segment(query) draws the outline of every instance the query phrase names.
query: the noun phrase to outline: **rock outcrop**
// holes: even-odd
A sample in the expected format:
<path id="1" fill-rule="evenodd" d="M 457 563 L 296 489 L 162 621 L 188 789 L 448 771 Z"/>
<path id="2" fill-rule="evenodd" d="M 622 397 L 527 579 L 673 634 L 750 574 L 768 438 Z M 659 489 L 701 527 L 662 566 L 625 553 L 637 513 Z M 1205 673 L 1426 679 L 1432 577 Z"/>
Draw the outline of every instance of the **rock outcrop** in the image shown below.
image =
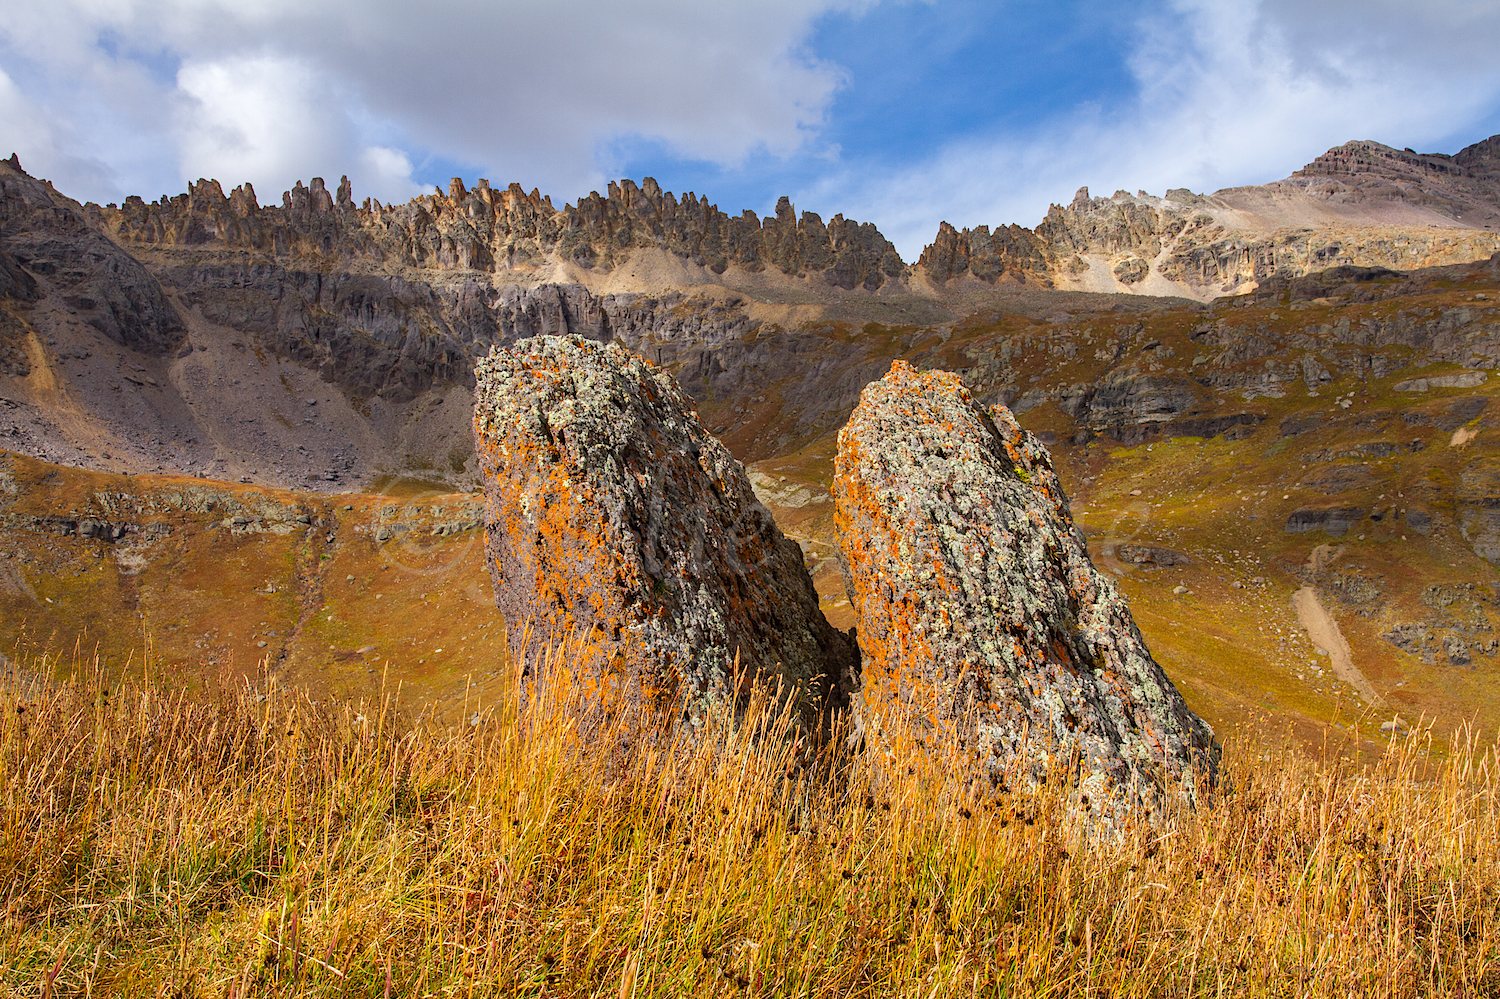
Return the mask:
<path id="1" fill-rule="evenodd" d="M 1284 530 L 1288 533 L 1304 533 L 1321 530 L 1333 537 L 1342 537 L 1366 517 L 1368 511 L 1360 507 L 1345 505 L 1336 505 L 1322 508 L 1299 508 L 1288 515 Z"/>
<path id="2" fill-rule="evenodd" d="M 1500 136 L 1492 136 L 1453 155 L 1399 150 L 1370 140 L 1353 141 L 1325 152 L 1289 178 L 1268 187 L 1275 191 L 1307 192 L 1337 205 L 1369 205 L 1395 202 L 1432 210 L 1444 217 L 1479 227 L 1496 228 L 1500 220 Z"/>
<path id="3" fill-rule="evenodd" d="M 495 285 L 484 279 L 437 282 L 391 275 L 318 270 L 248 262 L 237 264 L 178 264 L 162 268 L 164 281 L 210 321 L 256 337 L 271 351 L 312 369 L 355 399 L 378 397 L 394 403 L 405 402 L 435 386 L 473 384 L 473 365 L 494 345 L 507 345 L 531 336 L 576 334 L 603 341 L 618 337 L 639 348 L 661 349 L 672 361 L 696 348 L 714 348 L 755 328 L 739 305 L 689 297 L 681 293 L 595 295 L 579 284 Z"/>
<path id="4" fill-rule="evenodd" d="M 1188 707 L 1144 644 L 1124 600 L 1091 563 L 1046 450 L 1002 406 L 985 413 L 952 373 L 917 371 L 899 360 L 884 379 L 869 385 L 840 437 L 834 482 L 835 522 L 852 600 L 858 613 L 863 685 L 854 703 L 868 725 L 879 731 L 909 726 L 926 743 L 958 748 L 978 778 L 998 783 L 1039 780 L 1053 764 L 1077 766 L 1080 792 L 1102 814 L 1152 801 L 1165 786 L 1194 794 L 1200 778 L 1212 777 L 1218 756 L 1211 730 Z"/>
<path id="5" fill-rule="evenodd" d="M 785 538 L 754 494 L 742 465 L 698 421 L 694 407 L 670 376 L 622 348 L 575 337 L 538 337 L 492 353 L 479 364 L 474 428 L 486 487 L 488 557 L 500 608 L 518 639 L 527 621 L 542 642 L 581 632 L 643 700 L 658 707 L 679 706 L 693 722 L 706 699 L 737 695 L 731 684 L 737 655 L 743 682 L 758 676 L 782 679 L 805 692 L 804 715 L 811 721 L 837 704 L 857 666 L 854 644 L 824 619 L 799 546 Z"/>
<path id="6" fill-rule="evenodd" d="M 1020 283 L 1031 282 L 1043 287 L 1051 287 L 1053 283 L 1050 274 L 1055 262 L 1045 241 L 1031 231 L 1017 225 L 999 226 L 992 233 L 988 226 L 982 225 L 972 229 L 957 230 L 947 222 L 943 222 L 933 243 L 923 249 L 915 267 L 934 282 L 941 284 L 968 276 L 988 284 L 1010 279 Z"/>

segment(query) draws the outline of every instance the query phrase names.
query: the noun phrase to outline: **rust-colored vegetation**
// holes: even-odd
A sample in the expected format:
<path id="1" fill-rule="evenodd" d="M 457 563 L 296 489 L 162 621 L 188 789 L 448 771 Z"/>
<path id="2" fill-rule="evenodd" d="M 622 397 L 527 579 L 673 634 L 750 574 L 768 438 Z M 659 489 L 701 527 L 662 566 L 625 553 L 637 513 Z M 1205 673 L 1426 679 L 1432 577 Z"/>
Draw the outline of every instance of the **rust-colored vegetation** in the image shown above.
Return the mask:
<path id="1" fill-rule="evenodd" d="M 1032 793 L 974 797 L 952 786 L 931 753 L 886 761 L 876 770 L 838 743 L 817 754 L 790 738 L 792 717 L 764 692 L 734 726 L 720 716 L 691 744 L 672 745 L 572 684 L 575 650 L 549 649 L 521 710 L 514 677 L 494 705 L 469 704 L 473 723 L 449 729 L 401 716 L 389 703 L 314 703 L 290 688 L 203 701 L 126 684 L 94 667 L 54 684 L 26 683 L 54 664 L 27 661 L 9 680 L 0 709 L 0 983 L 13 995 L 682 995 L 1112 995 L 1482 996 L 1500 987 L 1500 817 L 1496 754 L 1474 737 L 1455 742 L 1439 762 L 1419 731 L 1360 768 L 1232 737 L 1217 795 L 1108 841 L 1087 841 L 1060 808 L 1063 780 Z"/>

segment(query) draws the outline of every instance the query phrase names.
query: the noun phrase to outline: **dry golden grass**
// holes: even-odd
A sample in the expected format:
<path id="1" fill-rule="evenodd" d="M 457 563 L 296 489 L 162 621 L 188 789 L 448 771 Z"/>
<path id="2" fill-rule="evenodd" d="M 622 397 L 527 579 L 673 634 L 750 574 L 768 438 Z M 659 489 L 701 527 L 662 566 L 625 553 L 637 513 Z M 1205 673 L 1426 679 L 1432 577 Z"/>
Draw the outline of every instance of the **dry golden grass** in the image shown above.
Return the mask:
<path id="1" fill-rule="evenodd" d="M 388 706 L 315 705 L 294 689 L 201 702 L 143 687 L 116 690 L 96 673 L 45 686 L 8 686 L 0 719 L 0 989 L 25 996 L 474 995 L 916 995 L 1371 995 L 1500 995 L 1500 806 L 1496 751 L 1469 738 L 1438 753 L 1415 735 L 1365 769 L 1245 743 L 1228 747 L 1222 784 L 1208 804 L 1110 839 L 1086 839 L 1059 805 L 1064 788 L 979 800 L 948 784 L 929 758 L 870 761 L 836 742 L 816 751 L 798 740 L 789 715 L 762 693 L 681 745 L 629 715 L 591 708 L 560 667 L 517 708 L 515 696 L 455 730 L 403 719 Z M 577 650 L 558 649 L 553 661 L 574 664 Z"/>

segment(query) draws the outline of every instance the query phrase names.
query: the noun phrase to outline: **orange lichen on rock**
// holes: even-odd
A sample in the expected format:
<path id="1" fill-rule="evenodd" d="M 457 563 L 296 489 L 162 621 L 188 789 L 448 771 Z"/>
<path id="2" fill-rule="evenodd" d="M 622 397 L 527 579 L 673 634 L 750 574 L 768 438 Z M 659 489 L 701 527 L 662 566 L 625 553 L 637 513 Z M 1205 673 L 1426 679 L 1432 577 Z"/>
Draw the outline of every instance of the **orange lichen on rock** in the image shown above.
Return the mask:
<path id="1" fill-rule="evenodd" d="M 545 643 L 576 632 L 606 650 L 625 684 L 655 706 L 681 705 L 691 722 L 707 697 L 732 696 L 737 657 L 740 683 L 765 674 L 803 692 L 805 714 L 819 715 L 838 703 L 857 663 L 853 641 L 824 620 L 799 547 L 784 537 L 753 492 L 742 465 L 700 425 L 695 409 L 670 376 L 618 346 L 574 337 L 538 337 L 492 353 L 479 363 L 475 416 L 476 446 L 486 480 L 488 558 L 499 606 L 517 636 L 526 622 Z"/>
<path id="2" fill-rule="evenodd" d="M 1218 756 L 1211 730 L 1188 707 L 1147 649 L 1121 596 L 1090 562 L 1047 451 L 1001 406 L 986 413 L 952 373 L 918 371 L 898 360 L 883 380 L 869 384 L 840 436 L 834 478 L 835 523 L 851 598 L 859 617 L 863 685 L 855 706 L 871 733 L 915 726 L 966 758 L 977 774 L 997 783 L 1038 778 L 1053 764 L 1077 765 L 1080 792 L 1101 813 L 1154 800 L 1167 784 L 1194 795 L 1199 779 L 1211 777 Z"/>

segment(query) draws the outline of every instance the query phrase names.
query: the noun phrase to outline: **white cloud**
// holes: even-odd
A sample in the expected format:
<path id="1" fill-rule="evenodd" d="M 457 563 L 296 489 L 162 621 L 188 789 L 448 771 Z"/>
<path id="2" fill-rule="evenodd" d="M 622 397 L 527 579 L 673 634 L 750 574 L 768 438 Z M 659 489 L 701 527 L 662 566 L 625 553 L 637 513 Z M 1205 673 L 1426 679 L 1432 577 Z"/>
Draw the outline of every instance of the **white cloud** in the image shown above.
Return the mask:
<path id="1" fill-rule="evenodd" d="M 1035 225 L 1053 202 L 1066 203 L 1080 185 L 1106 196 L 1117 189 L 1163 192 L 1170 187 L 1212 190 L 1282 178 L 1334 144 L 1360 138 L 1416 147 L 1458 131 L 1496 109 L 1500 96 L 1500 7 L 1471 0 L 1442 0 L 1430 5 L 1393 0 L 1268 0 L 1262 3 L 1232 4 L 1208 0 L 1176 0 L 1167 13 L 1140 21 L 1129 65 L 1139 88 L 1112 107 L 1088 106 L 1027 132 L 950 144 L 906 168 L 866 178 L 849 169 L 823 180 L 804 198 L 843 205 L 847 215 L 876 222 L 907 259 L 914 260 L 944 218 L 959 227 L 1015 223 Z"/>
<path id="2" fill-rule="evenodd" d="M 1086 105 L 1025 131 L 956 141 L 901 169 L 874 169 L 819 135 L 846 75 L 805 48 L 818 18 L 832 11 L 864 9 L 876 0 L 627 0 L 430 0 L 50 0 L 45 4 L 11 3 L 0 21 L 0 142 L 21 153 L 23 165 L 76 196 L 100 201 L 177 192 L 199 176 L 215 176 L 227 188 L 248 179 L 267 203 L 297 180 L 350 174 L 356 196 L 400 201 L 440 162 L 472 177 L 539 187 L 559 202 L 602 187 L 621 145 L 644 139 L 680 156 L 734 167 L 765 154 L 799 157 L 823 177 L 796 199 L 878 224 L 912 260 L 944 218 L 958 225 L 1032 223 L 1085 183 L 1098 192 L 1186 186 L 1202 190 L 1281 177 L 1335 143 L 1361 137 L 1417 147 L 1458 132 L 1500 107 L 1500 10 L 1492 0 L 1160 0 L 1168 9 L 1143 15 L 1130 46 L 1136 92 Z"/>
<path id="3" fill-rule="evenodd" d="M 259 54 L 183 64 L 176 77 L 178 90 L 188 99 L 180 103 L 175 127 L 181 164 L 194 175 L 253 180 L 262 203 L 273 203 L 297 181 L 320 175 L 330 182 L 347 173 L 362 195 L 388 201 L 404 201 L 422 190 L 411 178 L 413 168 L 410 158 L 398 148 L 362 144 L 360 129 L 350 109 L 357 105 L 305 60 L 279 55 Z"/>
<path id="4" fill-rule="evenodd" d="M 7 151 L 17 153 L 21 158 L 23 166 L 32 159 L 56 157 L 57 144 L 51 124 L 33 101 L 23 94 L 4 70 L 0 68 L 0 121 L 5 123 L 13 148 Z"/>
<path id="5" fill-rule="evenodd" d="M 359 160 L 360 175 L 369 179 L 373 196 L 388 202 L 401 202 L 418 193 L 420 185 L 411 180 L 413 165 L 409 157 L 400 149 L 378 146 L 369 146 L 362 150 Z M 383 190 L 395 193 L 382 195 Z"/>
<path id="6" fill-rule="evenodd" d="M 160 177 L 170 168 L 175 155 L 164 139 L 171 101 L 151 79 L 147 67 L 132 61 L 98 57 L 98 53 L 62 32 L 51 32 L 50 6 L 22 3 L 0 20 L 0 71 L 8 96 L 0 98 L 0 144 L 20 155 L 24 168 L 53 180 L 61 190 L 85 192 L 101 200 L 122 197 L 130 182 L 140 183 Z M 166 190 L 151 183 L 130 192 Z"/>
<path id="7" fill-rule="evenodd" d="M 0 66 L 24 68 L 19 89 L 36 106 L 73 128 L 67 142 L 49 141 L 24 117 L 6 114 L 4 128 L 38 151 L 26 165 L 82 197 L 102 198 L 180 188 L 200 175 L 217 177 L 226 187 L 250 179 L 266 200 L 298 178 L 349 172 L 357 197 L 375 195 L 387 200 L 412 194 L 411 161 L 432 154 L 504 183 L 514 180 L 569 198 L 601 184 L 610 144 L 621 137 L 646 137 L 681 155 L 733 165 L 756 151 L 793 154 L 822 123 L 842 74 L 801 49 L 814 20 L 827 9 L 860 7 L 869 0 L 775 0 L 728 4 L 683 0 L 554 0 L 548 4 L 442 0 L 421 4 L 388 0 L 58 0 L 0 21 Z M 105 180 L 69 167 L 70 159 L 107 161 L 114 176 Z"/>
<path id="8" fill-rule="evenodd" d="M 300 61 L 281 56 L 261 55 L 184 63 L 176 77 L 179 90 L 192 99 L 181 104 L 176 124 L 182 163 L 201 174 L 226 178 L 255 177 L 272 190 L 288 187 L 308 170 L 319 168 L 349 145 L 347 120 L 334 108 L 319 101 L 315 74 Z"/>

